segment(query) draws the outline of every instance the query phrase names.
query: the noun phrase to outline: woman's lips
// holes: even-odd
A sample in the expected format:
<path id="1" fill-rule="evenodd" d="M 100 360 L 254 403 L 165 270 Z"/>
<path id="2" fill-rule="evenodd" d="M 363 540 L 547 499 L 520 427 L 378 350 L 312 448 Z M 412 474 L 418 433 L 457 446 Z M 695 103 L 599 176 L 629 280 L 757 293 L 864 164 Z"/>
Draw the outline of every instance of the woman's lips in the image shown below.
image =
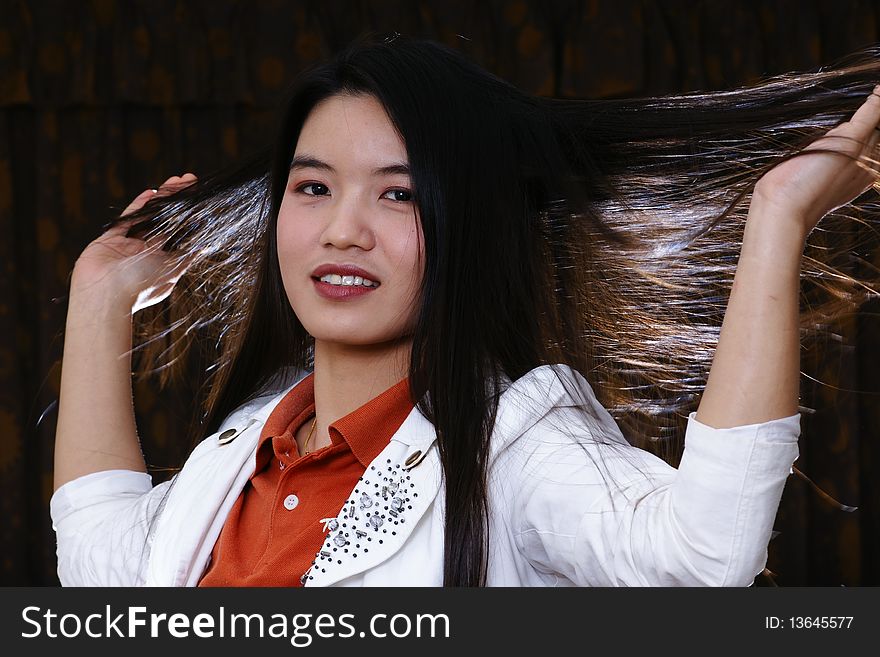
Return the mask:
<path id="1" fill-rule="evenodd" d="M 367 287 L 360 285 L 336 285 L 324 282 L 312 277 L 317 293 L 322 297 L 335 300 L 343 300 L 360 297 L 370 293 L 378 289 L 378 287 Z"/>
<path id="2" fill-rule="evenodd" d="M 326 263 L 317 267 L 311 274 L 312 277 L 319 279 L 326 275 L 331 274 L 346 276 L 355 276 L 370 280 L 377 283 L 379 282 L 375 275 L 353 264 L 337 263 Z"/>

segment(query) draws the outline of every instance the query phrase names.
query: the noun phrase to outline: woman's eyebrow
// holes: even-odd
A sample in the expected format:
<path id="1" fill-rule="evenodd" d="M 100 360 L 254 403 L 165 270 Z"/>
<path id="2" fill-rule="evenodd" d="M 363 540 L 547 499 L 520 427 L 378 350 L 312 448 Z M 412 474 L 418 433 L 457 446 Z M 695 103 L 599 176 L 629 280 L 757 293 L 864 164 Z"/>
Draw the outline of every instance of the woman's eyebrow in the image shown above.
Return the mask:
<path id="1" fill-rule="evenodd" d="M 329 173 L 336 173 L 335 169 L 330 164 L 310 155 L 297 155 L 292 160 L 290 170 L 310 168 L 326 171 Z M 372 169 L 372 176 L 379 177 L 389 175 L 410 175 L 410 169 L 407 163 L 403 162 L 399 162 Z"/>
<path id="2" fill-rule="evenodd" d="M 410 174 L 410 169 L 407 163 L 397 163 L 376 168 L 372 172 L 374 176 L 379 177 L 387 175 L 397 175 L 397 174 L 409 176 Z"/>
<path id="3" fill-rule="evenodd" d="M 335 169 L 330 165 L 314 157 L 306 155 L 298 155 L 293 158 L 291 163 L 290 170 L 292 171 L 296 169 L 312 168 L 327 171 L 331 173 L 335 173 Z"/>

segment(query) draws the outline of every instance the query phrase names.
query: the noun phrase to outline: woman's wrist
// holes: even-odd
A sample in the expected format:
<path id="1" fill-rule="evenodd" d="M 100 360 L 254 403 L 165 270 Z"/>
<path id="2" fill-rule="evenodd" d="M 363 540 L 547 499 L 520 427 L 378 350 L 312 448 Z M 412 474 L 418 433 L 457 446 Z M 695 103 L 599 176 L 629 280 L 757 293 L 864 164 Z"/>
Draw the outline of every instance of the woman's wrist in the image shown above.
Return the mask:
<path id="1" fill-rule="evenodd" d="M 807 232 L 807 222 L 798 212 L 787 207 L 755 196 L 750 205 L 743 240 L 743 247 L 765 251 L 769 254 L 777 254 L 781 251 L 802 253 L 806 244 Z"/>
<path id="2" fill-rule="evenodd" d="M 97 284 L 76 286 L 72 282 L 68 298 L 68 321 L 72 317 L 80 318 L 78 323 L 89 322 L 103 322 L 109 320 L 130 321 L 132 316 L 130 300 L 112 290 Z"/>

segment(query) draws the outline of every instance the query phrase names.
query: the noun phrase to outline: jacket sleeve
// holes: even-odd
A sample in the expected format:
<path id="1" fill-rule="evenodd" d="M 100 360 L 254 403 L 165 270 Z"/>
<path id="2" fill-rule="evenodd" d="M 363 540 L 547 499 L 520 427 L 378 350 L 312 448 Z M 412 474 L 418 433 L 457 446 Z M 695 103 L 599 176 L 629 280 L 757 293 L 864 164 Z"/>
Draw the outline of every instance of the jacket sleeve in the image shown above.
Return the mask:
<path id="1" fill-rule="evenodd" d="M 683 457 L 677 470 L 649 452 L 628 445 L 611 417 L 591 430 L 590 440 L 579 444 L 544 431 L 524 469 L 526 475 L 515 508 L 516 545 L 534 568 L 566 577 L 577 585 L 608 586 L 749 586 L 765 566 L 772 527 L 787 477 L 797 457 L 800 415 L 726 429 L 714 429 L 697 421 L 693 412 L 688 419 Z"/>
<path id="2" fill-rule="evenodd" d="M 109 470 L 88 474 L 68 482 L 56 490 L 50 501 L 50 512 L 57 543 L 58 575 L 62 586 L 140 586 L 144 583 L 151 542 L 151 529 L 170 486 L 170 481 L 153 487 L 149 474 L 127 470 Z"/>
<path id="3" fill-rule="evenodd" d="M 108 470 L 89 474 L 67 482 L 56 491 L 49 502 L 52 526 L 56 533 L 58 573 L 61 584 L 65 586 L 140 586 L 145 584 L 156 525 L 176 477 L 155 487 L 149 474 L 127 470 Z M 205 438 L 190 455 L 184 468 L 205 449 L 212 448 L 214 436 L 233 426 L 238 426 L 273 399 L 293 380 L 298 380 L 306 374 L 290 367 L 279 371 L 278 377 L 272 380 L 263 394 L 243 403 L 225 418 L 215 433 Z"/>

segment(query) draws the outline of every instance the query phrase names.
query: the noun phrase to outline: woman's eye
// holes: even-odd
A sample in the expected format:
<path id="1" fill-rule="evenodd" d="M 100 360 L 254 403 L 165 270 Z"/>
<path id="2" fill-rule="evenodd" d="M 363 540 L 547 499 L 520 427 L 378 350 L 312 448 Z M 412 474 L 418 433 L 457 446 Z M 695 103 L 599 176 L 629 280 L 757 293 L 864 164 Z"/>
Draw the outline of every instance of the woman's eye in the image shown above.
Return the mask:
<path id="1" fill-rule="evenodd" d="M 298 187 L 296 191 L 315 196 L 326 196 L 329 191 L 328 186 L 318 183 L 307 183 Z M 305 191 L 311 188 L 312 192 Z"/>
<path id="2" fill-rule="evenodd" d="M 390 200 L 401 202 L 408 202 L 412 200 L 412 195 L 410 191 L 405 189 L 393 189 L 386 192 L 383 196 L 391 195 Z"/>

